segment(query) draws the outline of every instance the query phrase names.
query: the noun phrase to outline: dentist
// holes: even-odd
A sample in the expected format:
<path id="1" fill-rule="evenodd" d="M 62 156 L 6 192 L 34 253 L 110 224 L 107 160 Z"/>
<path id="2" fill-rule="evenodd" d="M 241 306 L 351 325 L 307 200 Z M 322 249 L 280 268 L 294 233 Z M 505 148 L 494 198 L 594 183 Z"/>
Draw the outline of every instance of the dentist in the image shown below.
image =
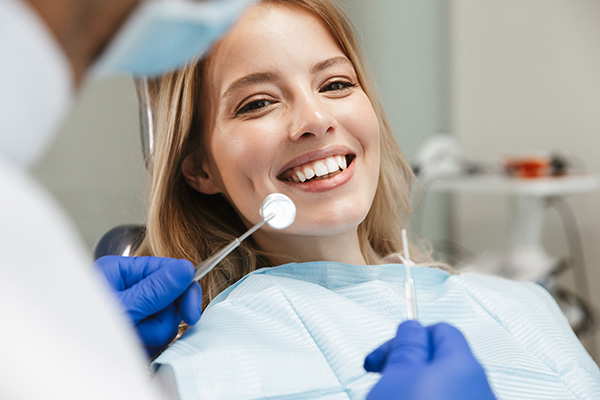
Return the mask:
<path id="1" fill-rule="evenodd" d="M 160 395 L 148 383 L 145 371 L 146 359 L 139 342 L 153 355 L 173 338 L 181 319 L 192 325 L 200 319 L 201 291 L 199 284 L 192 285 L 193 267 L 189 261 L 149 257 L 143 258 L 108 257 L 100 260 L 94 269 L 86 268 L 88 257 L 71 223 L 55 201 L 30 175 L 28 170 L 48 145 L 89 69 L 120 27 L 139 5 L 140 0 L 0 0 L 0 182 L 2 186 L 0 205 L 0 339 L 4 346 L 0 368 L 0 398 L 15 399 L 53 398 L 68 399 L 155 399 Z M 367 371 L 382 372 L 382 377 L 368 399 L 487 399 L 493 396 L 481 367 L 474 358 L 461 333 L 447 325 L 424 327 L 413 321 L 399 326 L 397 337 L 373 352 L 364 363 Z M 128 327 L 132 323 L 138 335 Z"/>
<path id="2" fill-rule="evenodd" d="M 138 5 L 138 0 L 0 0 L 0 182 L 2 186 L 0 204 L 0 339 L 3 346 L 0 368 L 0 399 L 154 399 L 158 394 L 150 390 L 146 371 L 147 360 L 139 341 L 152 353 L 163 346 L 174 336 L 181 319 L 193 325 L 200 318 L 201 292 L 199 284 L 190 285 L 194 270 L 190 262 L 184 260 L 131 258 L 103 259 L 97 269 L 89 268 L 90 259 L 71 223 L 55 201 L 27 172 L 48 146 L 92 63 L 108 44 L 115 32 Z M 135 325 L 139 334 L 130 329 L 131 324 Z M 118 303 L 110 292 L 117 292 Z"/>

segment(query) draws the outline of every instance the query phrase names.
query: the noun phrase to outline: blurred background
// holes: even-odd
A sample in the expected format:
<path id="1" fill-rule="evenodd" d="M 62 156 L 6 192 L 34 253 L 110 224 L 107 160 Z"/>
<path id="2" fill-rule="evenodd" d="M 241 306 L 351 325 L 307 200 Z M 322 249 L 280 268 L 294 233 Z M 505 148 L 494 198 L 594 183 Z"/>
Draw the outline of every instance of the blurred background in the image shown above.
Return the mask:
<path id="1" fill-rule="evenodd" d="M 600 2 L 596 0 L 371 0 L 337 0 L 352 20 L 362 40 L 367 59 L 397 139 L 409 160 L 423 171 L 424 162 L 448 162 L 454 175 L 423 178 L 421 202 L 413 220 L 413 230 L 433 243 L 437 257 L 467 270 L 484 265 L 504 265 L 497 261 L 515 245 L 515 225 L 529 226 L 528 217 L 515 221 L 524 211 L 518 207 L 523 191 L 540 186 L 534 179 L 526 180 L 523 186 L 487 186 L 488 172 L 498 174 L 506 157 L 558 155 L 575 172 L 594 178 L 600 171 Z M 132 81 L 128 76 L 88 82 L 71 113 L 62 126 L 60 135 L 33 173 L 56 196 L 73 219 L 90 250 L 103 233 L 120 224 L 144 222 L 148 180 L 141 154 L 137 100 Z M 540 231 L 538 247 L 543 248 L 551 267 L 533 279 L 550 288 L 586 347 L 598 362 L 600 303 L 600 190 L 590 182 L 575 186 L 563 185 L 535 195 L 537 218 L 531 226 Z M 447 140 L 440 153 L 426 153 L 440 136 Z M 477 173 L 483 180 L 471 187 L 459 183 Z M 508 275 L 498 267 L 493 272 Z"/>

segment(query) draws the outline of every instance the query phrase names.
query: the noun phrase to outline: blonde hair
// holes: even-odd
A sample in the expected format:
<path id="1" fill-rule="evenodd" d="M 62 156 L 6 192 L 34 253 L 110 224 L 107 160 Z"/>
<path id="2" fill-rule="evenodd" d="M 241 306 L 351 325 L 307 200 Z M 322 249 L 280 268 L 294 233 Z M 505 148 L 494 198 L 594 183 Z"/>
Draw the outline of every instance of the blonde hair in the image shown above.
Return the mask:
<path id="1" fill-rule="evenodd" d="M 203 95 L 202 84 L 206 59 L 187 66 L 179 71 L 151 81 L 150 88 L 155 114 L 155 146 L 153 155 L 152 186 L 145 241 L 137 253 L 187 259 L 197 264 L 246 230 L 243 223 L 229 203 L 220 195 L 205 195 L 191 188 L 184 179 L 181 169 L 184 158 L 200 148 L 203 128 L 202 114 L 197 108 L 202 102 Z M 379 122 L 381 157 L 380 177 L 372 206 L 366 218 L 357 228 L 363 257 L 370 264 L 382 263 L 383 258 L 402 249 L 401 232 L 411 215 L 411 188 L 414 175 L 395 140 L 372 81 L 368 74 L 356 36 L 347 17 L 339 8 L 327 0 L 261 0 L 262 4 L 275 4 L 300 7 L 319 17 L 326 25 L 342 50 L 354 66 L 360 85 L 370 99 Z M 203 304 L 207 304 L 221 291 L 253 270 L 270 265 L 268 255 L 261 251 L 250 238 L 201 280 L 204 295 Z M 429 252 L 412 245 L 411 257 L 416 263 L 430 262 Z"/>

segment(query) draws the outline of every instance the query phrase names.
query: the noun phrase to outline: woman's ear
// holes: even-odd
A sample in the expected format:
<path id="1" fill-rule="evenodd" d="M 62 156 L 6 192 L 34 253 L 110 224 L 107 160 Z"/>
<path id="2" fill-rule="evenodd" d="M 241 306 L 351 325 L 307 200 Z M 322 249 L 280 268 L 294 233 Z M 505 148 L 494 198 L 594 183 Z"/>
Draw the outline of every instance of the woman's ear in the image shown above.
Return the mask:
<path id="1" fill-rule="evenodd" d="M 220 193 L 221 191 L 214 178 L 205 169 L 195 153 L 192 153 L 187 155 L 184 159 L 181 167 L 182 173 L 187 183 L 198 192 L 209 195 Z"/>

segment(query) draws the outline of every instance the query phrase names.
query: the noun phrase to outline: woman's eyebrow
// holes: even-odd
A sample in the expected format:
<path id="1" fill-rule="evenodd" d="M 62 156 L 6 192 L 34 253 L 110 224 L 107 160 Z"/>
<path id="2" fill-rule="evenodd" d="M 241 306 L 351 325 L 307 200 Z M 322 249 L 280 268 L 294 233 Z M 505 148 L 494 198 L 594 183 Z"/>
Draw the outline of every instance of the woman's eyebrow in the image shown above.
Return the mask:
<path id="1" fill-rule="evenodd" d="M 269 72 L 259 72 L 250 74 L 238 79 L 231 84 L 224 93 L 222 97 L 225 99 L 235 92 L 245 87 L 260 83 L 276 80 L 276 74 Z"/>
<path id="2" fill-rule="evenodd" d="M 311 73 L 316 73 L 324 70 L 333 66 L 339 65 L 342 64 L 348 64 L 352 65 L 350 61 L 346 57 L 342 56 L 336 56 L 338 57 L 333 57 L 318 63 L 314 65 L 311 69 Z"/>
<path id="3" fill-rule="evenodd" d="M 276 74 L 269 72 L 259 72 L 250 74 L 236 80 L 227 88 L 222 97 L 223 99 L 227 99 L 233 93 L 250 85 L 272 81 L 277 78 Z M 342 56 L 336 56 L 338 57 L 333 57 L 315 64 L 311 69 L 311 73 L 316 73 L 337 65 L 344 64 L 348 64 L 352 65 L 346 57 Z"/>

